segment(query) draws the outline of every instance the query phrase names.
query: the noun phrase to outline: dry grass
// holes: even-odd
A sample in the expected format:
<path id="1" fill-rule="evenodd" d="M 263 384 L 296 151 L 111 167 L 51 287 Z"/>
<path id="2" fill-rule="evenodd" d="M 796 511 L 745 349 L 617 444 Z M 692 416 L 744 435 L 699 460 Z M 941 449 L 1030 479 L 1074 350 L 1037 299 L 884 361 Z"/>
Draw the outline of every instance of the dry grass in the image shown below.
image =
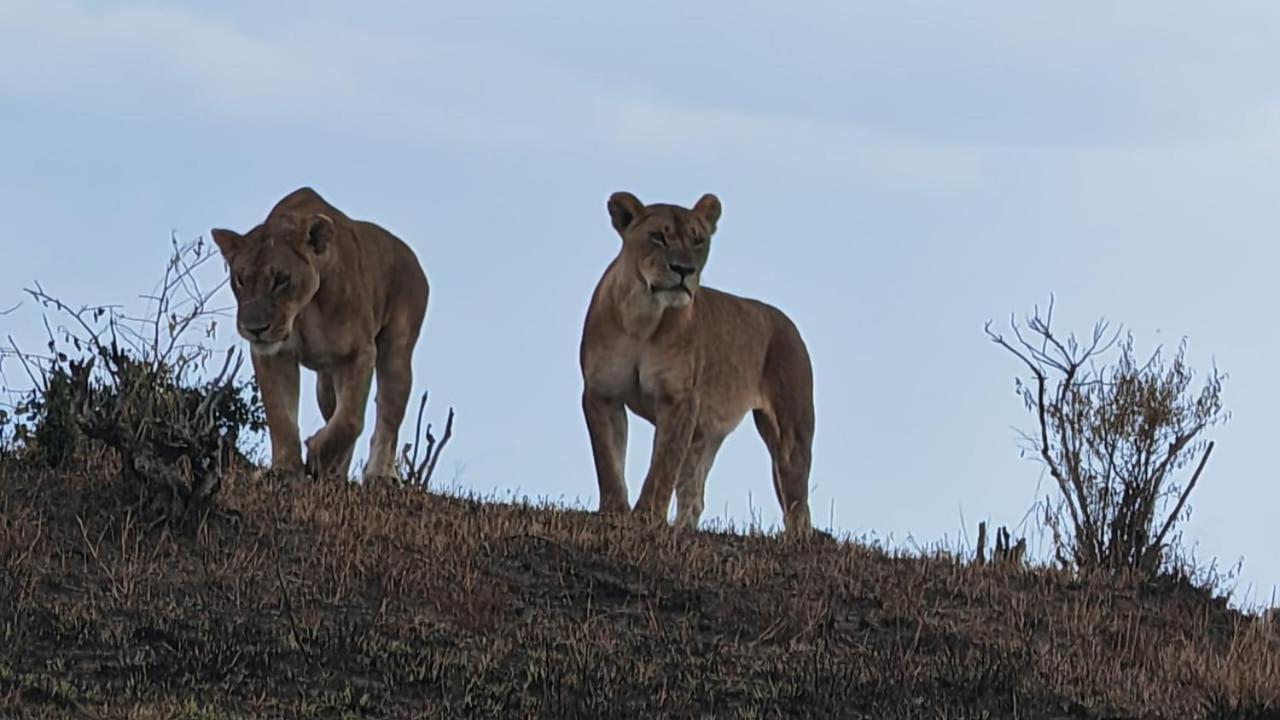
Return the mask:
<path id="1" fill-rule="evenodd" d="M 37 473 L 10 462 L 0 464 L 0 717 L 242 718 L 257 717 L 498 717 L 1261 718 L 1280 714 L 1280 628 L 1230 610 L 1222 600 L 1179 583 L 1156 586 L 1079 579 L 1056 571 L 974 566 L 946 555 L 906 556 L 828 539 L 799 544 L 772 538 L 653 530 L 583 512 L 483 503 L 391 487 L 287 482 L 240 473 L 227 477 L 218 501 L 225 511 L 186 533 L 145 529 L 120 507 L 110 471 Z"/>

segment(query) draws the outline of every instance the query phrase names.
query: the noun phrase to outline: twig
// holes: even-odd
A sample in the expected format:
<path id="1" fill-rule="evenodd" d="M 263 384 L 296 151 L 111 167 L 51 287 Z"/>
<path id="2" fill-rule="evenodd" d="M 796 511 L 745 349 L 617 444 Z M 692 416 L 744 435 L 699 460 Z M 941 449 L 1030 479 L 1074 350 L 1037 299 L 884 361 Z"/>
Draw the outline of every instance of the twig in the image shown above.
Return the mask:
<path id="1" fill-rule="evenodd" d="M 26 355 L 19 349 L 11 334 L 8 339 L 14 354 L 19 360 L 32 383 L 34 388 L 39 388 L 42 392 L 47 391 L 47 386 L 39 380 L 36 377 L 32 370 Z"/>
<path id="2" fill-rule="evenodd" d="M 1173 510 L 1166 519 L 1156 537 L 1148 547 L 1147 554 L 1157 554 L 1162 546 L 1165 538 L 1180 514 L 1191 492 L 1196 485 L 1215 445 L 1214 441 L 1210 441 L 1207 446 L 1196 469 L 1186 487 L 1183 491 Z M 1148 557 L 1143 560 L 1149 562 Z"/>
<path id="3" fill-rule="evenodd" d="M 52 306 L 59 311 L 75 320 L 89 336 L 85 341 L 97 342 L 103 331 L 94 329 L 83 317 L 86 312 L 109 312 L 114 310 L 114 306 L 83 306 L 78 310 L 74 310 L 63 302 L 47 293 L 39 282 L 35 282 L 35 290 L 29 289 L 24 290 L 44 307 Z"/>
<path id="4" fill-rule="evenodd" d="M 422 437 L 422 422 L 429 395 L 429 390 L 424 390 L 421 399 L 417 415 L 415 428 L 414 441 L 412 445 L 412 456 L 409 462 L 409 467 L 414 471 L 412 480 L 414 484 L 418 484 L 418 454 L 419 444 L 418 440 Z"/>
<path id="5" fill-rule="evenodd" d="M 449 410 L 444 433 L 438 445 L 435 446 L 434 453 L 430 455 L 430 460 L 425 477 L 423 479 L 423 485 L 428 486 L 434 472 L 441 453 L 452 435 L 454 416 L 454 410 L 451 406 Z M 427 436 L 431 437 L 429 431 Z M 434 444 L 434 438 L 431 443 Z"/>

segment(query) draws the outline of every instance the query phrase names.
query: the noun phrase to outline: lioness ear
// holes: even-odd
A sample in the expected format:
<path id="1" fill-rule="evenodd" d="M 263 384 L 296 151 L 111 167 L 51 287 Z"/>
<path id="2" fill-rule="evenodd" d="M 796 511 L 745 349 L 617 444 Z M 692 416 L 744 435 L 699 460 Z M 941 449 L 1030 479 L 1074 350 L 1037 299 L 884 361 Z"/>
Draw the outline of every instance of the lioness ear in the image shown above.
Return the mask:
<path id="1" fill-rule="evenodd" d="M 697 202 L 693 208 L 693 212 L 701 217 L 704 221 L 708 223 L 710 231 L 714 231 L 720 217 L 722 209 L 719 199 L 713 194 L 708 193 L 703 195 Z"/>
<path id="2" fill-rule="evenodd" d="M 224 257 L 228 259 L 234 255 L 238 250 L 243 236 L 233 231 L 219 228 L 211 229 L 211 233 L 212 238 Z"/>
<path id="3" fill-rule="evenodd" d="M 334 224 L 331 218 L 323 214 L 317 214 L 311 219 L 307 233 L 307 242 L 317 255 L 324 253 L 334 234 Z"/>
<path id="4" fill-rule="evenodd" d="M 628 192 L 615 192 L 610 197 L 607 204 L 613 227 L 620 234 L 637 218 L 644 209 L 644 205 L 635 196 Z"/>

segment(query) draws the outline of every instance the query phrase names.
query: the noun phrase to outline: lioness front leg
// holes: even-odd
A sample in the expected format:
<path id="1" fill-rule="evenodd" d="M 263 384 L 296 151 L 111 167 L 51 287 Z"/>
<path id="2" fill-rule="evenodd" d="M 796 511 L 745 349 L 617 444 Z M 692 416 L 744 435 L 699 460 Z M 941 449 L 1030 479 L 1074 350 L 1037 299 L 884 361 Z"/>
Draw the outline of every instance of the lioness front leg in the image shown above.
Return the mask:
<path id="1" fill-rule="evenodd" d="M 658 401 L 656 409 L 654 442 L 650 465 L 634 510 L 635 514 L 647 519 L 665 521 L 677 478 L 688 456 L 697 413 L 696 401 L 690 397 Z"/>
<path id="2" fill-rule="evenodd" d="M 331 371 L 336 403 L 333 414 L 321 430 L 306 441 L 307 454 L 306 463 L 307 471 L 317 477 L 336 475 L 343 478 L 347 476 L 355 442 L 363 429 L 364 415 L 370 389 L 375 352 L 370 348 L 357 354 L 350 362 Z"/>
<path id="3" fill-rule="evenodd" d="M 250 354 L 266 417 L 271 445 L 271 470 L 294 475 L 302 473 L 303 463 L 299 430 L 297 419 L 299 402 L 299 365 L 296 358 L 285 353 L 260 354 L 251 350 Z"/>
<path id="4" fill-rule="evenodd" d="M 696 438 L 692 441 L 689 452 L 682 466 L 675 492 L 677 501 L 675 526 L 680 529 L 696 529 L 704 508 L 705 482 L 716 455 L 725 437 L 721 436 Z"/>
<path id="5" fill-rule="evenodd" d="M 619 401 L 613 401 L 597 396 L 587 389 L 582 396 L 583 409 L 591 442 L 600 493 L 599 511 L 603 513 L 624 513 L 630 509 L 625 481 L 625 452 L 627 440 L 627 420 L 625 406 Z"/>

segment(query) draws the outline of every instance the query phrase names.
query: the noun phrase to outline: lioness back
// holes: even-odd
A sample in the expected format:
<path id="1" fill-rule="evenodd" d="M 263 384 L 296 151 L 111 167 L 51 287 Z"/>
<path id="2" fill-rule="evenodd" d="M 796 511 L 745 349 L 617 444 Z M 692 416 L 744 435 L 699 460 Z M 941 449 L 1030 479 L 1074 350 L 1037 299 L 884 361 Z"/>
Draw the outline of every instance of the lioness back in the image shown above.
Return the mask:
<path id="1" fill-rule="evenodd" d="M 429 293 L 429 285 L 424 271 L 412 249 L 398 237 L 373 222 L 365 221 L 354 221 L 360 231 L 358 237 L 362 247 L 376 242 L 384 246 L 385 251 L 377 254 L 375 259 L 383 264 L 375 275 L 380 278 L 383 300 L 382 314 L 384 318 L 388 315 L 391 303 L 403 301 L 410 298 L 421 298 L 424 314 Z"/>

